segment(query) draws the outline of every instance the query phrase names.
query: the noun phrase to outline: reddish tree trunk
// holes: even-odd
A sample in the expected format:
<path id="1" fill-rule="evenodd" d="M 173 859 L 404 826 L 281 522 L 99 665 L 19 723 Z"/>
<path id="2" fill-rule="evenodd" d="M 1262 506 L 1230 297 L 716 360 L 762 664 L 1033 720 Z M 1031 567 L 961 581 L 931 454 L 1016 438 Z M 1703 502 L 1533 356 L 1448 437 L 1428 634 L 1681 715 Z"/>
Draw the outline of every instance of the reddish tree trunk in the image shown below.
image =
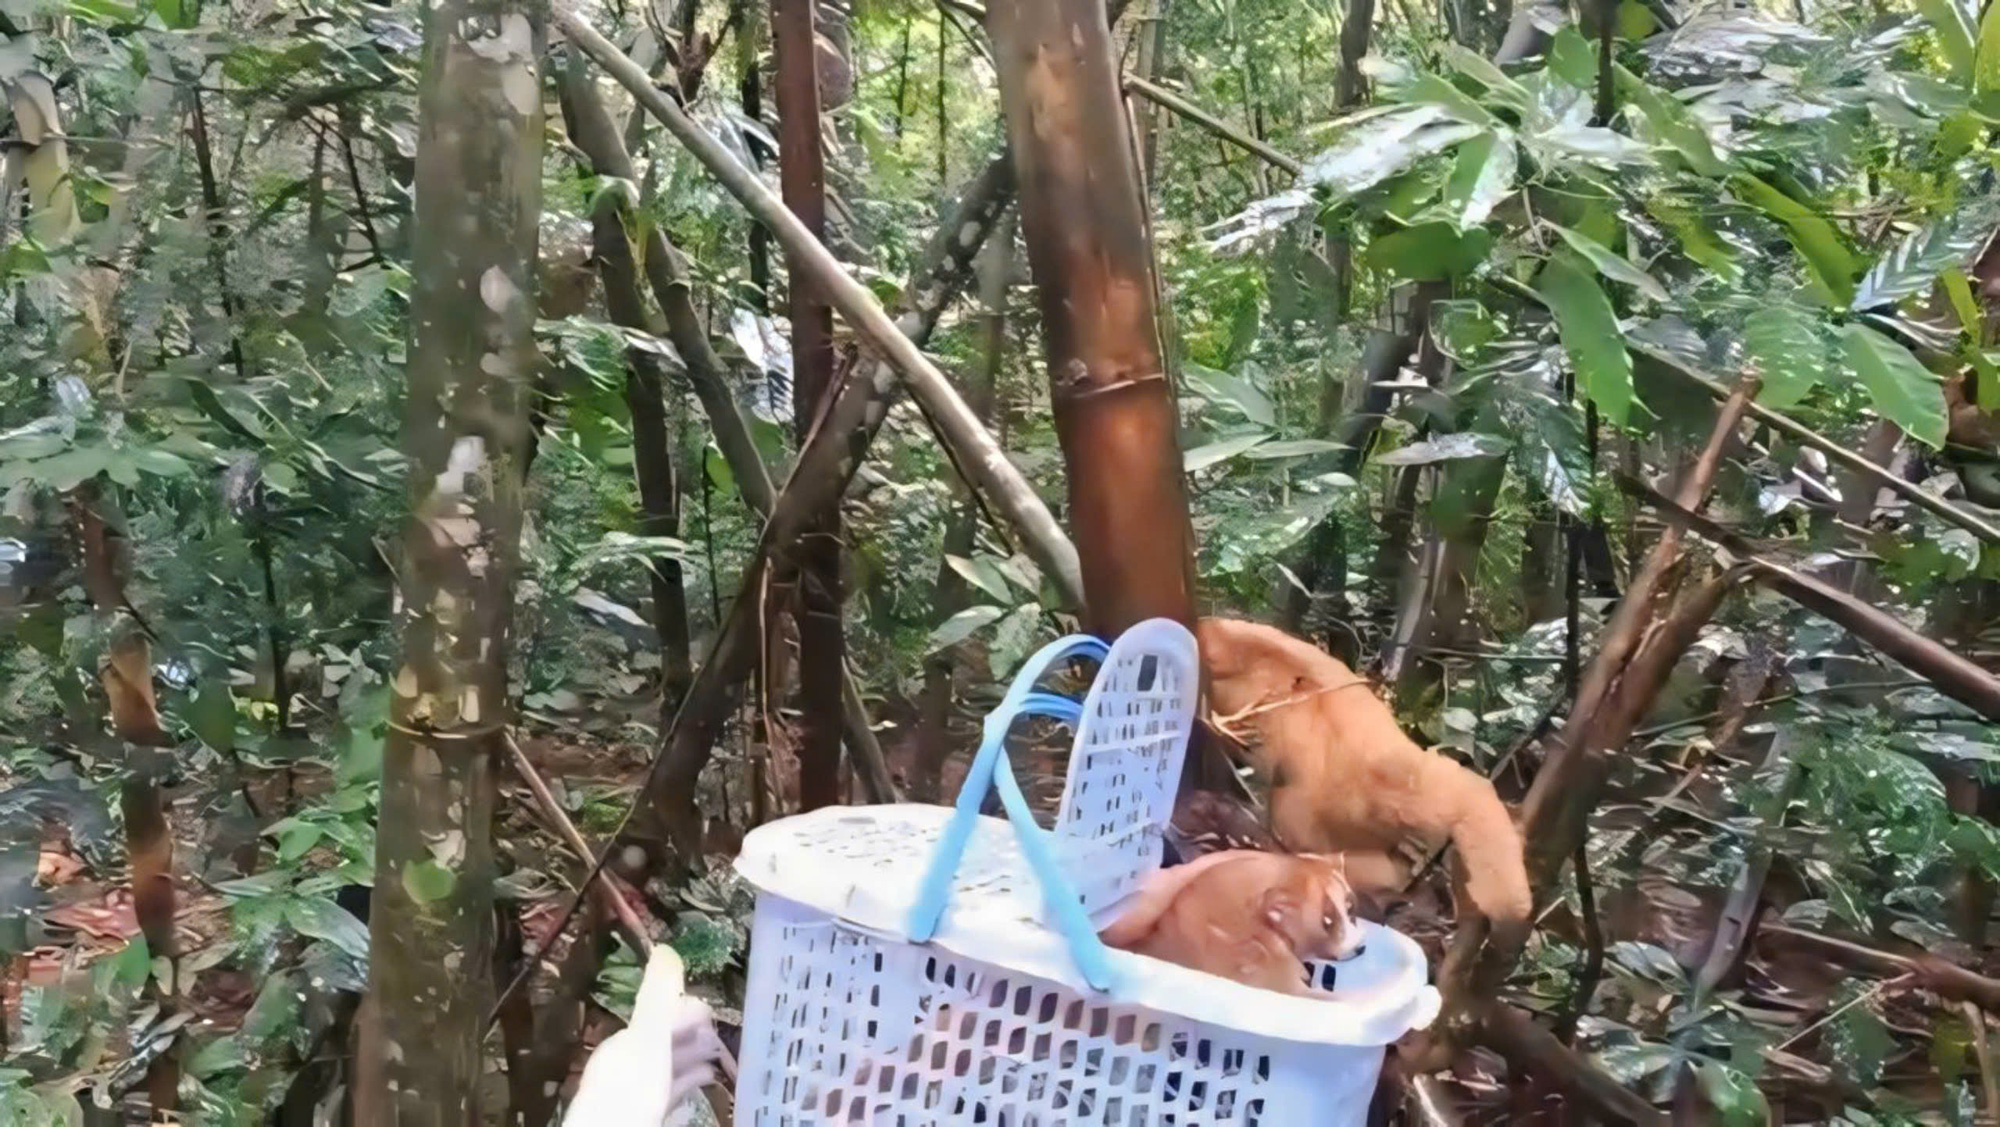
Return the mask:
<path id="1" fill-rule="evenodd" d="M 1173 388 L 1162 363 L 1143 195 L 1104 8 L 1100 0 L 1021 0 L 991 5 L 987 19 L 1020 189 L 1027 252 L 1039 292 L 1056 423 L 1068 473 L 1069 523 L 1080 554 L 1089 629 L 1109 637 L 1138 621 L 1160 615 L 1190 622 L 1194 614 L 1193 541 L 1187 508 Z"/>
<path id="2" fill-rule="evenodd" d="M 798 622 L 800 657 L 798 671 L 803 722 L 799 747 L 801 807 L 808 810 L 840 802 L 839 780 L 844 642 L 841 618 L 839 501 L 837 495 L 818 513 L 800 543 Z M 787 207 L 824 243 L 826 207 L 815 47 L 814 0 L 773 0 L 772 13 L 780 135 L 780 172 L 782 195 Z M 832 317 L 829 305 L 793 262 L 788 281 L 794 369 L 793 400 L 797 437 L 804 443 L 833 377 Z"/>

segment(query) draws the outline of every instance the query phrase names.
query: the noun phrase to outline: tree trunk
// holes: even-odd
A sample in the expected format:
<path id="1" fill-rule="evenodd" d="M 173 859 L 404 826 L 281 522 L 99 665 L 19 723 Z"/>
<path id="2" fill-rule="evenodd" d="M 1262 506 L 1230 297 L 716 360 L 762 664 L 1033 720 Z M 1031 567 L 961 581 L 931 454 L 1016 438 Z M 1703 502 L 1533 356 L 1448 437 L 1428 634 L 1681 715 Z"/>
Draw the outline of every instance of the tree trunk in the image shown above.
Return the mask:
<path id="1" fill-rule="evenodd" d="M 1151 616 L 1193 619 L 1193 541 L 1184 486 L 1174 390 L 1162 363 L 1142 194 L 1103 6 L 1098 0 L 1021 0 L 990 7 L 988 17 L 1011 147 L 1021 187 L 1022 222 L 1040 301 L 1057 431 L 1068 473 L 1069 520 L 1081 561 L 1088 628 L 1107 638 Z"/>
<path id="2" fill-rule="evenodd" d="M 664 397 L 665 381 L 660 358 L 648 349 L 627 349 L 625 393 L 633 432 L 633 462 L 641 503 L 640 534 L 649 537 L 677 537 L 680 532 L 679 491 Z M 623 197 L 613 191 L 601 194 L 592 217 L 594 257 L 604 281 L 605 309 L 614 323 L 647 332 L 653 327 L 643 300 L 624 215 Z M 682 568 L 678 559 L 662 554 L 647 559 L 663 671 L 662 718 L 671 716 L 691 681 L 690 630 Z"/>
<path id="3" fill-rule="evenodd" d="M 509 710 L 506 675 L 521 502 L 526 393 L 538 358 L 532 336 L 543 124 L 537 63 L 546 43 L 541 7 L 512 0 L 443 0 L 429 11 L 419 116 L 406 440 L 413 504 L 399 579 L 404 661 L 393 677 L 390 733 L 385 751 L 371 930 L 370 994 L 380 1026 L 361 1042 L 362 1069 L 378 1081 L 356 1089 L 357 1123 L 459 1127 L 477 1121 L 494 920 L 492 825 L 496 771 Z"/>
<path id="4" fill-rule="evenodd" d="M 798 610 L 800 703 L 802 720 L 799 744 L 801 808 L 809 810 L 839 802 L 844 641 L 842 628 L 840 506 L 836 495 L 815 515 L 795 553 L 799 561 Z M 772 7 L 773 45 L 776 57 L 781 189 L 785 204 L 816 237 L 825 242 L 826 198 L 815 46 L 815 0 L 774 0 Z M 832 312 L 795 257 L 788 256 L 789 313 L 792 332 L 794 421 L 799 442 L 805 442 L 833 380 Z"/>

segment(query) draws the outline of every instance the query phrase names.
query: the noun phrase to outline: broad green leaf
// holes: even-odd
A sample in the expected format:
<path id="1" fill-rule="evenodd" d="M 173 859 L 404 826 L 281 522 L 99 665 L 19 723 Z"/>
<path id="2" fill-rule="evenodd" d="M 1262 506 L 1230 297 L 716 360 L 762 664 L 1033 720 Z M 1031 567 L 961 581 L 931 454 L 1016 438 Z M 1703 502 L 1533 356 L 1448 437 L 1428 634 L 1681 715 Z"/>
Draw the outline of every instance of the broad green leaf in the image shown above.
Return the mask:
<path id="1" fill-rule="evenodd" d="M 1398 101 L 1408 104 L 1434 104 L 1448 110 L 1463 121 L 1490 128 L 1500 124 L 1500 120 L 1448 80 L 1437 75 L 1425 74 L 1400 93 Z"/>
<path id="2" fill-rule="evenodd" d="M 1975 370 L 1977 377 L 1977 405 L 1984 411 L 2000 411 L 2000 369 L 1979 345 L 1983 335 L 1983 314 L 1971 291 L 1968 279 L 1963 270 L 1954 268 L 1944 271 L 1940 280 L 1969 342 L 1961 354 Z"/>
<path id="3" fill-rule="evenodd" d="M 932 632 L 927 647 L 927 653 L 932 653 L 963 641 L 977 631 L 1002 617 L 1007 611 L 1002 607 L 990 605 L 980 605 L 967 608 L 953 615 Z"/>
<path id="4" fill-rule="evenodd" d="M 1724 284 L 1733 284 L 1741 279 L 1742 271 L 1733 252 L 1717 238 L 1702 216 L 1695 214 L 1694 210 L 1674 203 L 1663 197 L 1657 197 L 1647 202 L 1647 210 L 1671 231 L 1688 257 L 1705 268 Z"/>
<path id="5" fill-rule="evenodd" d="M 1485 86 L 1499 102 L 1518 112 L 1524 112 L 1533 104 L 1533 96 L 1524 86 L 1483 55 L 1454 42 L 1443 44 L 1440 55 L 1443 62 L 1467 77 Z"/>
<path id="6" fill-rule="evenodd" d="M 420 862 L 405 866 L 402 873 L 402 884 L 405 891 L 413 900 L 421 904 L 434 902 L 449 897 L 456 887 L 457 873 L 433 860 L 426 859 Z"/>
<path id="7" fill-rule="evenodd" d="M 1470 458 L 1495 456 L 1507 452 L 1511 447 L 1510 441 L 1502 436 L 1469 432 L 1458 432 L 1417 441 L 1380 455 L 1372 460 L 1378 464 L 1395 466 L 1420 465 Z"/>
<path id="8" fill-rule="evenodd" d="M 1577 255 L 1565 251 L 1553 256 L 1543 268 L 1536 288 L 1556 319 L 1559 335 L 1576 374 L 1578 387 L 1591 399 L 1609 422 L 1622 426 L 1627 420 L 1634 397 L 1632 365 L 1613 307 L 1592 272 Z"/>
<path id="9" fill-rule="evenodd" d="M 1940 49 L 1951 69 L 1954 78 L 1961 83 L 1968 83 L 1973 77 L 1977 55 L 1973 28 L 1965 12 L 1956 0 L 1917 0 L 1917 6 L 1932 26 L 1938 37 Z"/>
<path id="10" fill-rule="evenodd" d="M 1714 1060 L 1702 1060 L 1695 1067 L 1701 1092 L 1713 1109 L 1719 1114 L 1724 1127 L 1760 1127 L 1770 1121 L 1771 1111 L 1766 1099 L 1752 1079 L 1738 1071 Z"/>
<path id="11" fill-rule="evenodd" d="M 1652 86 L 1621 67 L 1619 71 L 1619 90 L 1629 103 L 1637 106 L 1651 130 L 1676 151 L 1693 171 L 1704 176 L 1719 177 L 1726 174 L 1729 165 L 1716 153 L 1708 133 L 1687 107 L 1671 94 Z"/>
<path id="12" fill-rule="evenodd" d="M 1904 346 L 1868 326 L 1853 322 L 1842 329 L 1843 352 L 1847 363 L 1866 389 L 1877 411 L 1915 438 L 1936 449 L 1943 446 L 1947 428 L 1946 407 L 1940 378 L 1920 363 Z"/>
<path id="13" fill-rule="evenodd" d="M 1244 452 L 1243 457 L 1255 460 L 1273 460 L 1294 457 L 1301 457 L 1336 452 L 1348 448 L 1342 444 L 1320 439 L 1293 439 L 1260 443 Z"/>
<path id="14" fill-rule="evenodd" d="M 1325 188 L 1334 200 L 1342 199 L 1380 183 L 1426 155 L 1443 150 L 1482 133 L 1484 128 L 1457 120 L 1448 109 L 1434 104 L 1395 107 L 1379 114 L 1353 115 L 1344 120 L 1352 125 L 1336 144 L 1308 161 L 1301 175 L 1305 183 Z"/>
<path id="15" fill-rule="evenodd" d="M 1183 367 L 1184 376 L 1204 398 L 1214 403 L 1234 408 L 1251 422 L 1268 427 L 1276 425 L 1276 408 L 1268 396 L 1248 380 L 1226 372 L 1187 362 Z"/>
<path id="16" fill-rule="evenodd" d="M 1620 0 L 1617 9 L 1616 32 L 1619 37 L 1636 42 L 1650 36 L 1659 26 L 1659 21 L 1647 5 L 1639 0 Z"/>
<path id="17" fill-rule="evenodd" d="M 988 665 L 997 675 L 1017 668 L 1037 645 L 1042 608 L 1032 602 L 1017 607 L 997 623 L 988 647 Z"/>
<path id="18" fill-rule="evenodd" d="M 309 937 L 324 940 L 357 959 L 366 959 L 369 949 L 369 932 L 367 926 L 329 897 L 315 896 L 296 899 L 286 906 L 286 920 L 298 932 Z"/>
<path id="19" fill-rule="evenodd" d="M 1241 454 L 1272 438 L 1268 431 L 1224 439 L 1189 450 L 1184 455 L 1184 472 L 1193 473 L 1210 467 Z"/>
<path id="20" fill-rule="evenodd" d="M 1990 232 L 1978 209 L 1968 208 L 1950 213 L 1908 234 L 1887 250 L 1857 285 L 1850 308 L 1857 311 L 1895 304 L 1928 289 L 1942 271 L 1961 266 L 1984 242 Z"/>
<path id="21" fill-rule="evenodd" d="M 998 600 L 1009 601 L 1013 598 L 1006 581 L 992 560 L 983 556 L 970 559 L 955 555 L 947 555 L 947 564 L 954 571 L 978 589 Z"/>
<path id="22" fill-rule="evenodd" d="M 1624 258 L 1590 237 L 1572 229 L 1551 222 L 1552 226 L 1570 247 L 1585 257 L 1606 280 L 1631 285 L 1653 300 L 1664 303 L 1668 300 L 1667 291 L 1659 282 Z"/>
<path id="23" fill-rule="evenodd" d="M 1459 148 L 1452 171 L 1443 189 L 1441 204 L 1447 217 L 1461 228 L 1475 227 L 1485 222 L 1497 206 L 1515 190 L 1518 170 L 1518 150 L 1511 137 L 1495 132 L 1489 132 L 1467 142 Z"/>
<path id="24" fill-rule="evenodd" d="M 1745 173 L 1736 173 L 1728 182 L 1740 196 L 1784 227 L 1791 242 L 1801 255 L 1820 296 L 1835 308 L 1847 308 L 1854 297 L 1854 278 L 1859 271 L 1858 261 L 1831 223 L 1758 177 Z"/>
<path id="25" fill-rule="evenodd" d="M 1788 305 L 1776 304 L 1762 307 L 1749 318 L 1744 327 L 1744 345 L 1762 377 L 1757 401 L 1778 410 L 1796 404 L 1827 377 L 1827 349 L 1817 330 L 1816 319 Z"/>
<path id="26" fill-rule="evenodd" d="M 1379 237 L 1370 243 L 1365 260 L 1368 266 L 1400 278 L 1419 281 L 1440 280 L 1469 273 L 1485 261 L 1494 241 L 1491 233 L 1481 226 L 1462 231 L 1451 222 L 1437 221 L 1417 224 Z"/>
<path id="27" fill-rule="evenodd" d="M 1974 90 L 1976 95 L 2000 92 L 2000 7 L 1988 4 L 1980 22 L 1978 40 L 1975 51 Z"/>

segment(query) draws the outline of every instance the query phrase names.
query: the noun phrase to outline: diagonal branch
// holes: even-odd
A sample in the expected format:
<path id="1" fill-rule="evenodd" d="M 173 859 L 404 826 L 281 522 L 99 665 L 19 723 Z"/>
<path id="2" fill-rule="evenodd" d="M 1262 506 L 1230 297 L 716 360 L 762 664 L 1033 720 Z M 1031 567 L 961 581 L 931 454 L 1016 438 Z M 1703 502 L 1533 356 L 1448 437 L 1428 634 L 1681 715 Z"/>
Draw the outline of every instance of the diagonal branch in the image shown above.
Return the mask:
<path id="1" fill-rule="evenodd" d="M 828 301 L 871 348 L 885 358 L 934 420 L 962 469 L 1021 535 L 1026 549 L 1074 602 L 1080 602 L 1083 587 L 1075 549 L 1051 513 L 944 376 L 890 318 L 867 287 L 854 278 L 759 179 L 651 83 L 644 71 L 572 11 L 557 11 L 554 21 L 566 36 L 617 80 L 695 156 L 746 209 L 772 231 L 806 278 L 821 287 Z"/>

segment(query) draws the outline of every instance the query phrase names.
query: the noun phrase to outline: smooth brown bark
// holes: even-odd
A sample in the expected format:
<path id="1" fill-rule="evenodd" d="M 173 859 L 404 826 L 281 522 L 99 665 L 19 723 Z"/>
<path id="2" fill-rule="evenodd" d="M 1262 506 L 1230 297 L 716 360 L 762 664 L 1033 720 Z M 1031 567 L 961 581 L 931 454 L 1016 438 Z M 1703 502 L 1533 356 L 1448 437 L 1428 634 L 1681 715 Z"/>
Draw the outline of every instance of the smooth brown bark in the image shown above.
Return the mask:
<path id="1" fill-rule="evenodd" d="M 835 496 L 812 518 L 797 549 L 800 716 L 798 739 L 800 804 L 806 810 L 839 803 L 844 640 L 842 626 L 840 505 Z M 779 125 L 781 194 L 787 207 L 821 243 L 826 238 L 826 194 L 815 42 L 815 0 L 773 0 L 771 7 Z M 797 256 L 788 253 L 788 299 L 793 365 L 793 410 L 797 438 L 803 444 L 832 385 L 834 363 L 831 309 Z"/>
<path id="2" fill-rule="evenodd" d="M 993 44 L 1010 144 L 1021 183 L 1022 223 L 1040 301 L 1057 430 L 1068 473 L 1069 520 L 1082 562 L 1087 627 L 1107 638 L 1148 617 L 1193 620 L 1193 541 L 1185 492 L 1173 389 L 1162 360 L 1142 190 L 1103 6 L 1096 0 L 1021 0 L 989 9 L 986 22 Z"/>

